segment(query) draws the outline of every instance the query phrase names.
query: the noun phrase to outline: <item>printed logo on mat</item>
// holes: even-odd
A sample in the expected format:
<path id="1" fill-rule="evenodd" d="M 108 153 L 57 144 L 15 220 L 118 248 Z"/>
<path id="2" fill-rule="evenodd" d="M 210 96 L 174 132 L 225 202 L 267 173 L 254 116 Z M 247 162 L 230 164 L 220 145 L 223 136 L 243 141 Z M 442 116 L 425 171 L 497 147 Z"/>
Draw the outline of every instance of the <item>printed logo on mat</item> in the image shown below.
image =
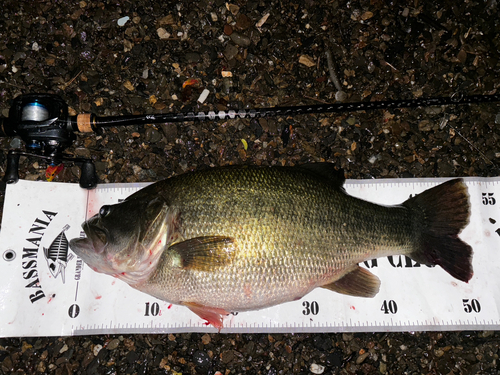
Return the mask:
<path id="1" fill-rule="evenodd" d="M 22 261 L 23 279 L 26 281 L 25 288 L 30 291 L 29 298 L 33 304 L 47 296 L 43 289 L 40 280 L 44 272 L 40 265 L 44 263 L 42 259 L 46 260 L 45 261 L 52 277 L 61 280 L 63 284 L 65 283 L 66 269 L 68 262 L 75 256 L 72 254 L 68 254 L 69 247 L 69 243 L 65 233 L 71 226 L 60 224 L 63 227 L 59 230 L 54 225 L 53 221 L 58 213 L 46 210 L 42 210 L 29 229 L 26 238 L 27 245 L 23 247 L 22 254 Z M 38 257 L 42 252 L 40 248 L 43 250 L 43 258 Z M 51 243 L 46 248 L 43 244 Z"/>
<path id="2" fill-rule="evenodd" d="M 69 261 L 74 257 L 72 253 L 68 255 L 69 244 L 65 233 L 70 227 L 69 225 L 65 225 L 62 229 L 58 236 L 56 237 L 48 248 L 43 248 L 45 257 L 50 271 L 53 277 L 56 278 L 60 275 L 63 283 L 65 283 L 65 273 L 68 261 Z"/>

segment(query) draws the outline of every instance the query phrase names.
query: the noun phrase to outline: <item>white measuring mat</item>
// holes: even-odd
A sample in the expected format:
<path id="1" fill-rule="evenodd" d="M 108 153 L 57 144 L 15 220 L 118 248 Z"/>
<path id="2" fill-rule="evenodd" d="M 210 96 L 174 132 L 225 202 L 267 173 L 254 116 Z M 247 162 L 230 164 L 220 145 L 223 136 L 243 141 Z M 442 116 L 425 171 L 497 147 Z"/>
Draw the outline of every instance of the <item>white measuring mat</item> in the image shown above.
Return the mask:
<path id="1" fill-rule="evenodd" d="M 185 307 L 173 305 L 145 294 L 110 276 L 96 273 L 88 267 L 68 248 L 67 240 L 81 236 L 81 222 L 97 213 L 102 205 L 115 203 L 147 184 L 106 184 L 88 192 L 75 184 L 21 181 L 7 187 L 0 238 L 0 336 L 54 336 L 117 333 L 156 333 L 194 331 L 201 332 L 218 331 Z M 380 292 L 373 298 L 361 298 L 342 295 L 320 288 L 298 300 L 262 310 L 238 313 L 224 317 L 222 332 L 328 332 L 353 331 L 483 330 L 500 329 L 500 178 L 466 178 L 472 210 L 470 223 L 459 236 L 474 249 L 473 261 L 474 277 L 467 283 L 460 282 L 438 267 L 422 266 L 403 256 L 381 258 L 362 264 L 381 279 Z M 397 204 L 416 194 L 449 179 L 348 180 L 344 186 L 349 194 L 380 204 Z"/>

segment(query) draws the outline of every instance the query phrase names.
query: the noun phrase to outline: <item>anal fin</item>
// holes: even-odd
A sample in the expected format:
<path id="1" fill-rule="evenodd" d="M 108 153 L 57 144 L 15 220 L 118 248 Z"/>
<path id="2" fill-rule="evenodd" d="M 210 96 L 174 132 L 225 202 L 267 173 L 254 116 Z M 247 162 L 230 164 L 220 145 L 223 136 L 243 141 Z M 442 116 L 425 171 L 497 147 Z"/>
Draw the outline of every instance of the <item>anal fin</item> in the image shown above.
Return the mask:
<path id="1" fill-rule="evenodd" d="M 321 287 L 338 293 L 360 297 L 373 297 L 378 293 L 380 285 L 380 281 L 377 276 L 376 276 L 366 269 L 357 266 L 353 270 L 345 275 L 340 279 L 332 283 L 323 286 Z"/>
<path id="2" fill-rule="evenodd" d="M 223 320 L 222 315 L 226 315 L 230 314 L 224 310 L 225 309 L 204 306 L 194 302 L 184 302 L 181 304 L 187 307 L 193 312 L 201 318 L 205 320 L 220 331 L 223 327 Z"/>

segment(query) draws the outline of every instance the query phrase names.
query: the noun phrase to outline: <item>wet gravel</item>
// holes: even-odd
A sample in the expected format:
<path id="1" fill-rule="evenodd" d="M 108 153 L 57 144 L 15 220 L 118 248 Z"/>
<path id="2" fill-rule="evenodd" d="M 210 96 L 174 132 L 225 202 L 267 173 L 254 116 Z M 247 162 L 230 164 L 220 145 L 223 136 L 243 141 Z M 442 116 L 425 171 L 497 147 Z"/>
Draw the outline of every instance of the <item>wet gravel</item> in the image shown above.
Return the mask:
<path id="1" fill-rule="evenodd" d="M 14 97 L 24 93 L 47 92 L 59 94 L 69 104 L 71 113 L 92 112 L 103 115 L 242 109 L 288 105 L 331 103 L 343 97 L 349 102 L 497 93 L 500 86 L 500 22 L 498 1 L 435 2 L 371 1 L 256 0 L 228 2 L 214 0 L 168 2 L 152 1 L 37 1 L 4 0 L 0 14 L 0 113 L 5 117 Z M 82 134 L 66 152 L 94 160 L 101 183 L 153 181 L 199 168 L 232 164 L 293 165 L 308 162 L 329 161 L 344 169 L 348 178 L 445 177 L 458 176 L 499 176 L 500 110 L 499 104 L 478 104 L 466 106 L 387 110 L 260 119 L 107 128 L 102 135 Z M 321 374 L 498 374 L 499 332 L 479 332 L 433 332 L 306 334 L 225 334 L 113 335 L 72 337 L 0 338 L 0 373 L 33 374 L 218 374 L 254 373 L 259 374 L 312 373 Z M 20 178 L 36 180 L 45 178 L 45 164 L 39 160 L 21 157 Z M 23 145 L 18 139 L 0 139 L 4 152 L 0 157 L 1 174 L 5 171 L 7 150 Z M 80 170 L 68 165 L 55 181 L 78 182 Z M 205 88 L 210 93 L 202 104 L 198 100 Z"/>

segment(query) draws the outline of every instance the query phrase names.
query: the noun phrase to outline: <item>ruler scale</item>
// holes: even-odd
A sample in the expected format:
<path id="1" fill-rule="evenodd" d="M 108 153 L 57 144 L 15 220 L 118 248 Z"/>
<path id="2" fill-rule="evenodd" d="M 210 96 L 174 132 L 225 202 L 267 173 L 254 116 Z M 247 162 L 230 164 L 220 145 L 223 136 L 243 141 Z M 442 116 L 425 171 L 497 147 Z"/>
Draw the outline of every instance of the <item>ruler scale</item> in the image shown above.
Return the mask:
<path id="1" fill-rule="evenodd" d="M 94 191 L 83 190 L 76 184 L 21 181 L 14 185 L 7 185 L 0 239 L 0 337 L 81 335 L 115 333 L 217 332 L 186 308 L 170 304 L 135 290 L 119 280 L 93 271 L 68 249 L 61 248 L 56 255 L 47 251 L 63 230 L 68 239 L 82 236 L 81 223 L 96 213 L 102 205 L 115 203 L 148 184 L 144 183 L 99 185 Z M 404 256 L 385 257 L 361 263 L 381 279 L 380 292 L 373 298 L 367 299 L 342 295 L 319 288 L 299 300 L 257 311 L 235 313 L 224 318 L 223 332 L 346 332 L 381 331 L 478 330 L 500 329 L 500 280 L 499 273 L 500 227 L 500 178 L 465 178 L 469 191 L 471 206 L 471 221 L 459 237 L 472 246 L 474 275 L 469 283 L 463 283 L 453 278 L 440 268 L 423 266 Z M 413 179 L 348 180 L 344 186 L 349 194 L 374 202 L 387 205 L 401 203 L 409 197 L 447 180 L 443 178 Z M 56 273 L 49 268 L 55 263 L 60 271 Z M 45 254 L 53 254 L 48 260 Z"/>

